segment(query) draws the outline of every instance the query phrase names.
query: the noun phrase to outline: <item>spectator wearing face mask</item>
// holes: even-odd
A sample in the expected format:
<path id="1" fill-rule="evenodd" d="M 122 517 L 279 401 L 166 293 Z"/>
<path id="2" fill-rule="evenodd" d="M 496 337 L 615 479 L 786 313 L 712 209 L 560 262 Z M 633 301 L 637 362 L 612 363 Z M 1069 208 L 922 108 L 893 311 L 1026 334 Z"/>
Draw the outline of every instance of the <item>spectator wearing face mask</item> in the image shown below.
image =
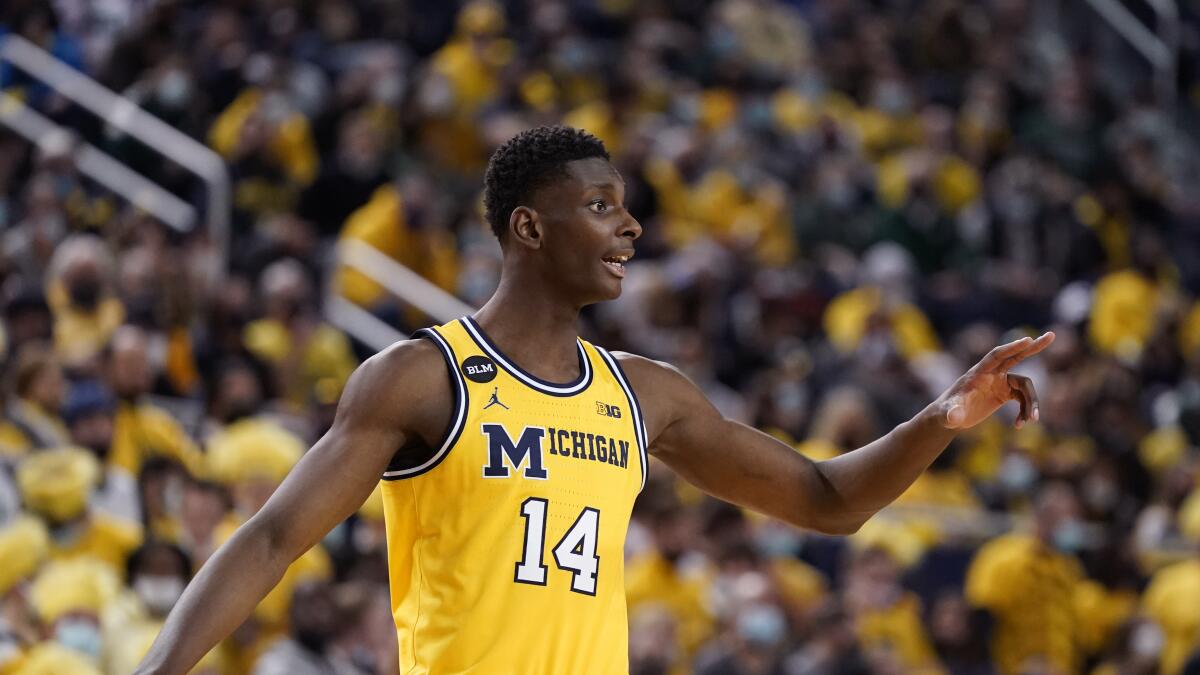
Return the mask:
<path id="1" fill-rule="evenodd" d="M 120 591 L 120 580 L 112 568 L 94 559 L 82 557 L 77 559 L 51 562 L 38 574 L 31 588 L 30 595 L 33 607 L 42 625 L 44 637 L 76 652 L 96 667 L 102 663 L 105 647 L 100 625 L 100 616 Z"/>
<path id="2" fill-rule="evenodd" d="M 1034 501 L 1034 529 L 1032 533 L 1013 533 L 1002 536 L 983 546 L 972 561 L 967 574 L 965 594 L 970 604 L 987 610 L 995 619 L 996 627 L 991 647 L 993 659 L 1002 675 L 1016 675 L 1037 662 L 1062 673 L 1078 672 L 1084 661 L 1083 622 L 1091 619 L 1079 613 L 1078 601 L 1087 576 L 1075 554 L 1085 542 L 1078 500 L 1072 488 L 1064 482 L 1050 482 L 1039 490 Z"/>
<path id="3" fill-rule="evenodd" d="M 56 352 L 67 367 L 81 367 L 100 353 L 124 318 L 126 311 L 114 294 L 112 279 L 113 261 L 103 241 L 94 235 L 79 234 L 68 238 L 57 249 L 51 261 L 47 280 L 46 297 L 54 317 L 54 340 Z"/>
<path id="4" fill-rule="evenodd" d="M 304 584 L 296 588 L 289 613 L 290 628 L 288 637 L 275 644 L 256 664 L 251 675 L 360 675 L 360 671 L 349 662 L 336 656 L 331 649 L 332 643 L 338 636 L 342 624 L 332 587 L 328 583 L 315 582 Z"/>
<path id="5" fill-rule="evenodd" d="M 126 577 L 127 587 L 131 590 L 112 602 L 102 617 L 103 631 L 107 648 L 107 671 L 114 673 L 132 672 L 154 638 L 160 630 L 167 614 L 178 600 L 191 576 L 192 564 L 186 553 L 177 546 L 158 540 L 149 540 L 132 553 L 127 562 Z M 216 658 L 215 654 L 206 660 L 212 663 Z"/>
<path id="6" fill-rule="evenodd" d="M 127 555 L 141 542 L 141 528 L 115 519 L 101 512 L 89 510 L 89 502 L 100 475 L 100 465 L 92 454 L 80 448 L 65 447 L 38 452 L 26 459 L 17 470 L 17 481 L 24 504 L 30 512 L 41 517 L 48 526 L 51 540 L 50 558 L 60 560 L 79 558 L 90 558 L 109 565 L 114 570 L 121 570 Z"/>

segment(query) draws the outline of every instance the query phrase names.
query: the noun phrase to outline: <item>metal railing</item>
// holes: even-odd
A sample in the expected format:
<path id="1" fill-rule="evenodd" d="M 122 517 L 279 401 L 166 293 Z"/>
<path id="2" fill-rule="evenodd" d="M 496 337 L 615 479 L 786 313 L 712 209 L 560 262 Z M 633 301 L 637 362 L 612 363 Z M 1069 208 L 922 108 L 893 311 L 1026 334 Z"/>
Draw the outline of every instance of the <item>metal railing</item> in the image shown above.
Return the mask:
<path id="1" fill-rule="evenodd" d="M 376 248 L 360 240 L 346 239 L 338 243 L 334 263 L 335 270 L 344 266 L 359 271 L 401 300 L 432 318 L 439 324 L 473 313 L 475 309 Z M 361 307 L 343 297 L 332 281 L 325 296 L 325 315 L 332 323 L 358 340 L 374 349 L 379 350 L 407 336 Z"/>
<path id="2" fill-rule="evenodd" d="M 202 180 L 206 186 L 205 217 L 209 234 L 222 262 L 228 261 L 231 208 L 231 186 L 225 163 L 217 153 L 142 109 L 133 102 L 108 89 L 86 75 L 72 68 L 18 35 L 10 34 L 0 39 L 0 61 L 7 61 L 120 131 L 138 140 L 148 148 L 169 159 Z"/>
<path id="3" fill-rule="evenodd" d="M 1155 94 L 1163 109 L 1169 112 L 1174 110 L 1178 93 L 1176 85 L 1180 48 L 1180 17 L 1175 0 L 1146 0 L 1156 15 L 1155 27 L 1152 31 L 1119 0 L 1087 0 L 1088 4 L 1125 40 L 1152 65 L 1155 72 Z"/>
<path id="4" fill-rule="evenodd" d="M 195 226 L 197 215 L 193 207 L 165 189 L 88 143 L 79 140 L 72 149 L 73 162 L 78 171 L 156 218 L 176 231 L 187 232 Z M 11 94 L 0 92 L 0 122 L 36 146 L 46 148 L 58 139 L 73 137 L 72 132 L 59 126 L 28 106 Z"/>

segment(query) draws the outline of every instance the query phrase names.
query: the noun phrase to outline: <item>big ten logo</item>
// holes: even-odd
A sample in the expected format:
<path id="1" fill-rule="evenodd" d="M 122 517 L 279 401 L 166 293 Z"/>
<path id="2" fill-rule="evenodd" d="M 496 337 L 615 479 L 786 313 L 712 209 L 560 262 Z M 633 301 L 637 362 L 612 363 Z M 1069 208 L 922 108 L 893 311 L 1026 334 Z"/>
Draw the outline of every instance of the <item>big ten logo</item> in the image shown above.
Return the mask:
<path id="1" fill-rule="evenodd" d="M 497 368 L 495 363 L 487 357 L 480 355 L 475 355 L 469 357 L 462 362 L 461 367 L 463 374 L 469 379 L 475 382 L 482 383 L 486 383 L 492 381 L 497 376 Z"/>
<path id="2" fill-rule="evenodd" d="M 607 404 L 600 401 L 596 401 L 596 406 L 597 414 L 608 417 L 617 419 L 621 418 L 621 411 L 619 406 Z"/>

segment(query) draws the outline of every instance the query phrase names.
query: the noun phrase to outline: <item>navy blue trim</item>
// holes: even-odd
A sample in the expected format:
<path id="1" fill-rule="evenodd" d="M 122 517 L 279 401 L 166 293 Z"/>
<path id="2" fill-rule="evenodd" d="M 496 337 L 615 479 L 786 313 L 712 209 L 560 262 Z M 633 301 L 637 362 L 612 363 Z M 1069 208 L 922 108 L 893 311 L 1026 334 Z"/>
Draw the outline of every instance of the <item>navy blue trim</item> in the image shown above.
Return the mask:
<path id="1" fill-rule="evenodd" d="M 638 443 L 642 474 L 642 482 L 639 491 L 645 487 L 648 477 L 648 436 L 645 426 L 645 417 L 635 392 L 618 360 L 601 347 L 594 346 L 597 352 L 610 370 L 623 390 L 632 408 L 635 431 L 635 437 Z"/>
<path id="2" fill-rule="evenodd" d="M 456 356 L 448 341 L 433 328 L 427 328 L 414 332 L 413 337 L 429 340 L 435 344 L 446 362 L 452 384 L 451 388 L 454 398 L 453 415 L 435 455 L 423 464 L 413 468 L 384 472 L 381 480 L 392 481 L 419 476 L 433 469 L 441 463 L 461 436 L 469 410 L 469 392 L 458 369 Z"/>
<path id="3" fill-rule="evenodd" d="M 489 356 L 514 378 L 533 389 L 545 394 L 562 397 L 578 395 L 587 389 L 593 378 L 591 363 L 580 340 L 576 340 L 579 362 L 579 374 L 575 380 L 567 383 L 556 383 L 541 379 L 526 371 L 504 354 L 471 316 L 460 319 L 466 332 L 483 352 Z"/>

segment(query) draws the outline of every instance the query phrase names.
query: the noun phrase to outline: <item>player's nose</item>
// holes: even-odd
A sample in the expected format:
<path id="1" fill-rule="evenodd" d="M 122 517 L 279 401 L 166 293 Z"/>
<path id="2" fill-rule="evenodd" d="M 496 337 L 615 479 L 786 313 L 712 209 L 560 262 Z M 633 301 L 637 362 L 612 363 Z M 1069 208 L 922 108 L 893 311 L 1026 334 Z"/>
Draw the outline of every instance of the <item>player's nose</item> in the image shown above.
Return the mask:
<path id="1" fill-rule="evenodd" d="M 642 233 L 642 227 L 637 219 L 626 211 L 626 216 L 621 225 L 618 235 L 622 238 L 628 238 L 632 241 L 640 237 Z"/>

